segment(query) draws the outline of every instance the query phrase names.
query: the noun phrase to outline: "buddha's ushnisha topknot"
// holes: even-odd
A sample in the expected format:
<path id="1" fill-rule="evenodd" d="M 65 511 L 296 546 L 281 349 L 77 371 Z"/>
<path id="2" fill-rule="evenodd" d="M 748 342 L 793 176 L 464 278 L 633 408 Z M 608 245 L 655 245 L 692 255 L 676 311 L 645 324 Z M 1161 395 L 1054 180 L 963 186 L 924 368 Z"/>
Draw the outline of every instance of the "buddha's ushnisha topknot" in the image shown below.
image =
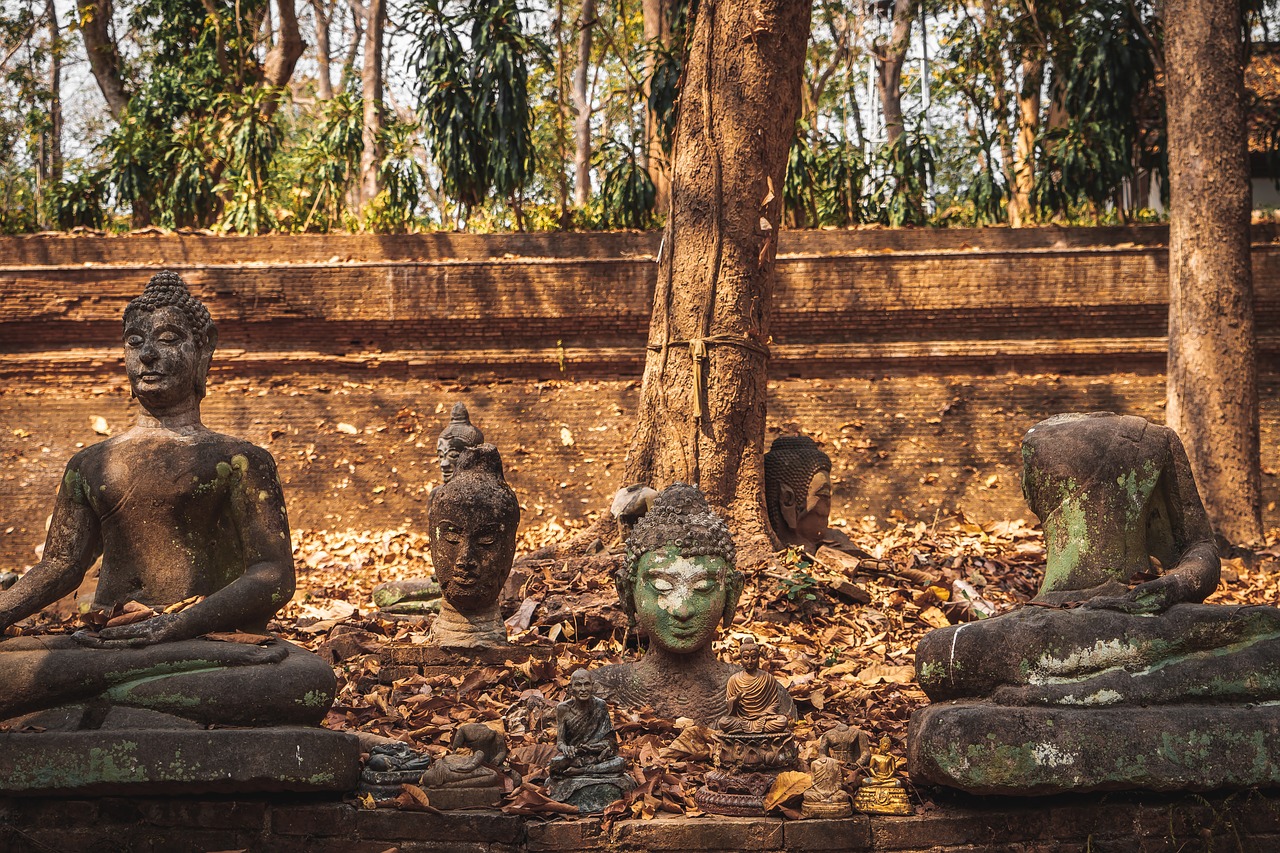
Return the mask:
<path id="1" fill-rule="evenodd" d="M 460 401 L 452 407 L 450 421 L 440 435 L 440 440 L 458 439 L 465 447 L 474 447 L 482 444 L 484 440 L 482 432 L 471 423 L 468 410 L 465 404 Z"/>
<path id="2" fill-rule="evenodd" d="M 130 315 L 137 310 L 148 313 L 166 307 L 178 308 L 186 319 L 196 343 L 200 348 L 211 348 L 216 342 L 216 330 L 209 312 L 202 302 L 191 295 L 183 279 L 175 272 L 164 270 L 154 275 L 149 281 L 142 294 L 131 301 L 124 311 L 124 322 L 127 328 Z"/>

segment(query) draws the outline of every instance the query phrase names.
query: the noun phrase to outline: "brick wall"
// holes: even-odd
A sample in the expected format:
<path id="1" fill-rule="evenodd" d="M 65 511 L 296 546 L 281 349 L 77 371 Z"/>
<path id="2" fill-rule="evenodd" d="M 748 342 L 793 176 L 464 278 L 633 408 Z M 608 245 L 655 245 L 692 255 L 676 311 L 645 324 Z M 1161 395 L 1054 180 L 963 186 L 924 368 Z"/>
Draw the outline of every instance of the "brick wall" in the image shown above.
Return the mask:
<path id="1" fill-rule="evenodd" d="M 205 412 L 209 426 L 268 446 L 280 462 L 295 527 L 388 527 L 421 524 L 422 500 L 434 476 L 434 440 L 454 399 L 464 399 L 488 438 L 500 446 L 528 520 L 604 508 L 619 481 L 632 426 L 655 268 L 656 234 L 596 235 L 453 235 L 224 238 L 197 236 L 0 238 L 0 567 L 31 563 L 64 462 L 80 446 L 100 439 L 89 423 L 100 415 L 118 432 L 132 417 L 118 346 L 120 311 L 157 267 L 178 268 L 212 309 L 222 335 Z M 771 430 L 798 423 L 825 441 L 836 465 L 835 515 L 923 518 L 961 509 L 977 519 L 1026 516 L 1018 485 L 1017 441 L 1029 426 L 1054 412 L 1107 409 L 1161 418 L 1167 266 L 1163 227 L 1121 229 L 785 232 L 781 243 L 769 395 Z M 1263 372 L 1264 469 L 1279 469 L 1280 245 L 1265 227 L 1255 232 L 1254 261 Z M 1263 477 L 1267 521 L 1276 524 L 1277 477 Z"/>

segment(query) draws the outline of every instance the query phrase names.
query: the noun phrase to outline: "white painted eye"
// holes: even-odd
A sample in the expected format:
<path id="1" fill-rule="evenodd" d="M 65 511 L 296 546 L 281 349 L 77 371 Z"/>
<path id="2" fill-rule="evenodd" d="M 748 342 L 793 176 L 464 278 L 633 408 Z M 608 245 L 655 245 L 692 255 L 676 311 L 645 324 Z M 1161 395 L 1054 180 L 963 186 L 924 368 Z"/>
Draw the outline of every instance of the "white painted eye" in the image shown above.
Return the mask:
<path id="1" fill-rule="evenodd" d="M 671 592 L 674 588 L 673 584 L 665 580 L 656 580 L 652 582 L 652 586 L 659 592 Z"/>

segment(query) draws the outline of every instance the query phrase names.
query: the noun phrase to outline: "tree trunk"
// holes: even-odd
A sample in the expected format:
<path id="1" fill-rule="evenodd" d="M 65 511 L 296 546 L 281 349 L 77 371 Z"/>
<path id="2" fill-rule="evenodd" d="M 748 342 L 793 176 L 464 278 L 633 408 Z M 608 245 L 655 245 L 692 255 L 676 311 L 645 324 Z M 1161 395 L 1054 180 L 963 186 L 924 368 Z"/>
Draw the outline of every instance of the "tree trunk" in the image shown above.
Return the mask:
<path id="1" fill-rule="evenodd" d="M 382 189 L 379 177 L 379 166 L 383 158 L 382 129 L 383 89 L 383 46 L 386 17 L 386 0 L 369 0 L 365 6 L 365 39 L 362 76 L 363 126 L 363 148 L 361 160 L 361 204 L 366 204 L 374 199 Z"/>
<path id="2" fill-rule="evenodd" d="M 1256 352 L 1250 250 L 1251 191 L 1246 143 L 1241 12 L 1238 0 L 1170 0 L 1165 11 L 1170 195 L 1170 293 L 1167 421 L 1183 438 L 1207 512 L 1218 534 L 1238 545 L 1261 539 L 1259 431 Z"/>
<path id="3" fill-rule="evenodd" d="M 1044 61 L 1025 54 L 1021 62 L 1022 79 L 1017 101 L 1017 109 L 1014 160 L 1013 208 L 1018 212 L 1018 221 L 1014 226 L 1019 228 L 1031 218 L 1031 199 L 1034 187 L 1035 173 L 1035 139 L 1038 131 L 1044 66 Z"/>
<path id="4" fill-rule="evenodd" d="M 876 47 L 877 85 L 882 101 L 887 145 L 893 145 L 904 131 L 904 119 L 901 102 L 902 96 L 902 71 L 910 43 L 911 31 L 916 12 L 916 4 L 912 2 L 894 4 L 893 25 L 889 43 Z"/>
<path id="5" fill-rule="evenodd" d="M 62 117 L 60 96 L 62 43 L 60 38 L 57 14 L 53 0 L 46 0 L 45 13 L 47 31 L 49 68 L 47 81 L 48 89 L 49 125 L 41 132 L 39 142 L 39 155 L 36 162 L 36 181 L 37 221 L 41 228 L 51 227 L 48 206 L 50 188 L 62 180 L 62 155 L 61 151 Z"/>
<path id="6" fill-rule="evenodd" d="M 121 75 L 121 61 L 117 45 L 111 33 L 112 5 L 110 0 L 82 0 L 77 7 L 80 28 L 85 45 L 91 71 L 103 95 L 113 119 L 120 123 L 130 97 Z"/>
<path id="7" fill-rule="evenodd" d="M 766 411 L 767 346 L 783 179 L 799 106 L 799 94 L 812 8 L 810 0 L 760 0 L 755 4 L 702 0 L 697 13 L 680 101 L 672 173 L 672 206 L 662 245 L 637 427 L 627 458 L 626 481 L 661 488 L 677 481 L 698 484 L 728 519 L 741 546 L 754 550 L 772 544 L 763 499 L 763 440 Z"/>
<path id="8" fill-rule="evenodd" d="M 583 0 L 579 24 L 578 63 L 574 73 L 572 95 L 576 111 L 575 129 L 574 186 L 574 204 L 581 209 L 589 204 L 591 193 L 590 172 L 591 154 L 590 122 L 592 111 L 588 86 L 593 29 L 596 22 L 596 0 Z"/>
<path id="9" fill-rule="evenodd" d="M 263 65 L 263 79 L 265 85 L 273 87 L 284 87 L 291 78 L 297 62 L 304 52 L 305 46 L 301 38 L 293 0 L 277 0 L 279 23 L 278 37 L 274 45 L 265 57 Z"/>
<path id="10" fill-rule="evenodd" d="M 659 116 L 646 106 L 645 145 L 647 171 L 655 189 L 655 210 L 664 213 L 668 210 L 670 199 L 670 176 L 659 128 Z M 659 48 L 668 48 L 671 40 L 669 13 L 670 0 L 642 0 L 643 33 L 646 44 Z M 647 104 L 650 94 L 654 62 L 653 50 L 645 52 L 644 67 L 644 96 Z"/>
<path id="11" fill-rule="evenodd" d="M 331 68 L 330 23 L 328 0 L 311 0 L 316 30 L 316 50 L 318 67 L 317 84 L 317 98 L 324 101 L 330 100 L 333 96 Z"/>

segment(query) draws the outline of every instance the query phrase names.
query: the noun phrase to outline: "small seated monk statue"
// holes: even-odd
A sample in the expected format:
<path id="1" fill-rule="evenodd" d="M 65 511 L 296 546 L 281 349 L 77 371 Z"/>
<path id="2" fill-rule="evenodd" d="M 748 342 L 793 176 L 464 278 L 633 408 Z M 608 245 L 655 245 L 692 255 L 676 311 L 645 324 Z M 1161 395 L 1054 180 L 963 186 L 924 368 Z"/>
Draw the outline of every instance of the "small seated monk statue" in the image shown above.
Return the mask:
<path id="1" fill-rule="evenodd" d="M 431 533 L 430 550 L 444 601 L 430 632 L 431 643 L 446 648 L 486 647 L 507 644 L 506 628 L 500 613 L 499 596 L 513 565 L 520 512 L 518 499 L 504 479 L 501 459 L 495 446 L 486 444 L 464 451 L 457 460 L 453 476 L 433 494 L 428 519 Z"/>
<path id="2" fill-rule="evenodd" d="M 598 812 L 636 786 L 627 771 L 625 759 L 618 754 L 618 743 L 610 717 L 608 704 L 595 694 L 596 684 L 586 669 L 578 669 L 571 676 L 568 698 L 556 705 L 557 739 L 557 755 L 550 761 L 547 789 L 552 799 L 577 806 L 582 814 Z"/>
<path id="3" fill-rule="evenodd" d="M 726 523 L 710 507 L 698 488 L 680 483 L 669 486 L 651 500 L 651 508 L 637 520 L 627 541 L 625 562 L 614 578 L 621 606 L 648 645 L 640 662 L 609 665 L 593 672 L 602 695 L 625 708 L 649 707 L 665 719 L 689 718 L 703 726 L 712 726 L 728 713 L 725 686 L 738 667 L 719 660 L 711 647 L 721 624 L 731 625 L 744 579 L 734 565 L 735 547 Z M 781 700 L 786 709 L 794 706 L 785 691 Z"/>
<path id="4" fill-rule="evenodd" d="M 782 705 L 783 692 L 780 684 L 770 673 L 760 668 L 760 649 L 753 639 L 748 638 L 740 645 L 739 660 L 743 669 L 730 677 L 726 687 L 726 699 L 728 714 L 719 721 L 718 730 L 727 733 L 777 733 L 786 731 L 790 722 L 789 717 L 779 711 Z"/>
<path id="5" fill-rule="evenodd" d="M 79 451 L 66 466 L 41 560 L 0 596 L 0 629 L 6 629 L 75 590 L 97 558 L 102 556 L 94 607 L 106 611 L 133 601 L 157 610 L 157 614 L 136 623 L 68 636 L 18 636 L 0 640 L 0 720 L 57 708 L 31 725 L 69 730 L 116 727 L 125 717 L 161 728 L 319 724 L 335 696 L 335 674 L 321 658 L 280 639 L 264 638 L 260 644 L 203 639 L 204 635 L 233 633 L 266 634 L 268 620 L 291 600 L 295 578 L 284 498 L 272 454 L 250 442 L 214 432 L 203 425 L 199 411 L 218 334 L 207 309 L 188 292 L 179 275 L 159 272 L 124 310 L 124 366 L 141 411 L 133 428 Z M 159 612 L 182 602 L 195 602 L 173 612 Z"/>
<path id="6" fill-rule="evenodd" d="M 437 580 L 429 578 L 410 578 L 378 584 L 372 591 L 373 602 L 383 613 L 393 616 L 422 616 L 440 611 L 442 591 Z M 460 401 L 453 406 L 449 422 L 439 436 L 437 443 L 438 457 L 443 483 L 448 483 L 453 477 L 460 454 L 482 444 L 484 440 L 481 431 L 471 423 L 466 405 Z M 432 500 L 440 487 L 432 489 Z"/>
<path id="7" fill-rule="evenodd" d="M 1270 710 L 1280 698 L 1280 608 L 1205 605 L 1219 580 L 1219 557 L 1183 446 L 1174 430 L 1131 416 L 1097 413 L 1057 415 L 1032 427 L 1022 442 L 1024 494 L 1045 529 L 1046 571 L 1038 595 L 1030 604 L 1002 615 L 932 631 L 917 644 L 917 682 L 935 704 L 916 711 L 908 732 L 908 752 L 914 776 L 974 793 L 1042 794 L 1064 791 L 1139 789 L 1194 790 L 1280 783 L 1280 751 L 1267 746 L 1280 734 L 1280 711 Z M 1229 760 L 1204 761 L 1171 749 L 1170 744 L 1195 744 L 1196 755 L 1231 755 Z"/>
<path id="8" fill-rule="evenodd" d="M 874 748 L 868 762 L 868 773 L 854 795 L 853 805 L 858 811 L 870 814 L 911 816 L 913 810 L 902 780 L 896 777 L 897 770 L 905 761 L 890 754 L 891 739 L 885 735 Z"/>
<path id="9" fill-rule="evenodd" d="M 857 553 L 861 552 L 845 534 L 829 526 L 832 494 L 832 461 L 813 439 L 803 435 L 783 435 L 775 439 L 764 457 L 766 507 L 771 527 L 783 546 L 800 548 L 811 555 L 824 546 Z"/>

